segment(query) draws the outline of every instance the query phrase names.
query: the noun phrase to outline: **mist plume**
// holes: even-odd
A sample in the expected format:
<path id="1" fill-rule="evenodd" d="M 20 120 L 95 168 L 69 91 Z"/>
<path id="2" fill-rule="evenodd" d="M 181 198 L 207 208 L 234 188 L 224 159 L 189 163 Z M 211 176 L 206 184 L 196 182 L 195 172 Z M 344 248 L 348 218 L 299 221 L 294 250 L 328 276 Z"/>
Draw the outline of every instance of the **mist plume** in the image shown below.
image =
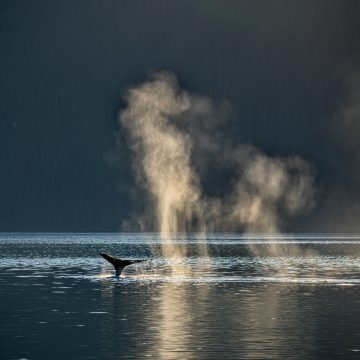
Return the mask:
<path id="1" fill-rule="evenodd" d="M 161 72 L 155 74 L 147 81 L 128 90 L 125 99 L 128 106 L 120 112 L 120 122 L 128 129 L 130 147 L 135 157 L 134 162 L 137 183 L 145 189 L 148 195 L 148 203 L 145 213 L 146 223 L 151 224 L 167 239 L 173 234 L 181 232 L 234 231 L 274 233 L 280 231 L 284 220 L 291 216 L 311 209 L 314 204 L 314 179 L 312 165 L 297 156 L 271 158 L 252 145 L 232 144 L 221 131 L 223 109 L 218 112 L 210 99 L 189 93 L 181 89 L 174 74 L 167 72 Z M 212 176 L 211 172 L 214 167 L 219 170 L 217 176 L 222 174 L 222 169 L 226 170 L 232 175 L 223 181 L 226 185 L 221 195 L 208 193 L 203 185 Z M 183 250 L 172 248 L 164 254 L 168 256 L 182 254 Z"/>
<path id="2" fill-rule="evenodd" d="M 156 227 L 164 237 L 179 232 L 183 232 L 190 228 L 191 222 L 201 208 L 199 181 L 197 176 L 191 167 L 190 158 L 192 144 L 189 136 L 177 129 L 171 119 L 189 109 L 190 103 L 187 94 L 179 90 L 175 77 L 168 73 L 156 74 L 153 80 L 130 90 L 126 98 L 128 106 L 121 114 L 121 121 L 128 128 L 132 140 L 131 147 L 136 155 L 135 168 L 137 175 L 137 181 L 149 191 L 151 207 L 150 211 L 154 213 L 153 219 Z"/>
<path id="3" fill-rule="evenodd" d="M 343 102 L 339 106 L 335 115 L 336 123 L 336 131 L 343 135 L 345 141 L 344 145 L 353 149 L 358 147 L 359 143 L 360 119 L 360 68 L 347 75 L 344 80 L 344 91 L 346 95 Z"/>

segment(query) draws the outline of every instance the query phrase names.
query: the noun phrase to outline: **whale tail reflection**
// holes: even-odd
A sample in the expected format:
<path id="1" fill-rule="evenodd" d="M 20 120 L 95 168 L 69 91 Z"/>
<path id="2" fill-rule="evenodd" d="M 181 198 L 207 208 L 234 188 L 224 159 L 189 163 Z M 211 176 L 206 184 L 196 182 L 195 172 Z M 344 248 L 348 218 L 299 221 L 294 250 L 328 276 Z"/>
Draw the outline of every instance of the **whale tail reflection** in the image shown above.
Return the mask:
<path id="1" fill-rule="evenodd" d="M 133 264 L 148 261 L 146 260 L 122 260 L 120 259 L 105 253 L 100 253 L 101 256 L 106 260 L 111 263 L 114 267 L 116 272 L 116 276 L 119 277 L 122 271 L 125 267 Z"/>

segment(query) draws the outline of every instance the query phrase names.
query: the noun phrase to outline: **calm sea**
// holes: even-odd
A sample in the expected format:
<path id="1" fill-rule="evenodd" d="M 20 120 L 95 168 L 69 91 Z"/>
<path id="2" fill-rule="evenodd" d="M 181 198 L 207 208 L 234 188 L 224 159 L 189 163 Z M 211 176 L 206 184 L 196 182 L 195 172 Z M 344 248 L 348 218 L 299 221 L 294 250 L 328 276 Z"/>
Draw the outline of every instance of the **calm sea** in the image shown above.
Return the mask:
<path id="1" fill-rule="evenodd" d="M 214 234 L 198 238 L 193 235 L 178 235 L 173 242 L 187 252 L 183 258 L 166 259 L 162 257 L 159 236 L 155 234 L 0 234 L 0 359 L 142 359 L 146 358 L 163 359 L 360 359 L 360 236 L 338 235 L 319 235 L 243 236 L 239 234 Z M 127 267 L 119 280 L 113 277 L 113 268 L 98 255 L 101 250 L 121 258 L 150 260 L 144 263 Z"/>

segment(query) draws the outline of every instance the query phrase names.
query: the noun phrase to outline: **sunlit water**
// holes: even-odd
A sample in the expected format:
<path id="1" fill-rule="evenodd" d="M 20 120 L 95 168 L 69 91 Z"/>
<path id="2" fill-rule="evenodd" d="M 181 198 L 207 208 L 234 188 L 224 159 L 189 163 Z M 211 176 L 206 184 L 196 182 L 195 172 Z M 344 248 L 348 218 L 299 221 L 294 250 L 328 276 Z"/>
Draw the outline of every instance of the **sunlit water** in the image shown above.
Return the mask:
<path id="1" fill-rule="evenodd" d="M 175 242 L 186 246 L 189 255 L 180 259 L 165 259 L 161 257 L 159 238 L 156 234 L 0 234 L 0 359 L 141 359 L 149 357 L 159 359 L 360 359 L 360 237 L 343 235 L 242 236 L 238 234 L 213 234 L 205 239 L 190 235 L 177 235 Z M 122 258 L 152 260 L 125 269 L 120 280 L 115 279 L 112 266 L 98 256 L 99 251 L 105 251 Z M 196 250 L 198 241 L 208 248 L 208 257 L 201 256 Z"/>

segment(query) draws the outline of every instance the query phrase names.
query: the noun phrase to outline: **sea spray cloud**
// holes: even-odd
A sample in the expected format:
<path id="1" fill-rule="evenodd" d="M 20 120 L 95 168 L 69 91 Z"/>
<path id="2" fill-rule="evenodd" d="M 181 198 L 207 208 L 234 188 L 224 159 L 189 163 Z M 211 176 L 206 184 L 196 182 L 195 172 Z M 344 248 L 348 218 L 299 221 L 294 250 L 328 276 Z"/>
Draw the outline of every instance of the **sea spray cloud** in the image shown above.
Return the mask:
<path id="1" fill-rule="evenodd" d="M 333 184 L 331 191 L 325 191 L 322 201 L 322 211 L 316 216 L 314 221 L 318 228 L 326 229 L 326 231 L 341 233 L 348 232 L 359 233 L 360 206 L 356 194 L 358 188 L 360 173 L 359 164 L 360 144 L 360 69 L 357 63 L 342 71 L 339 79 L 342 83 L 341 90 L 333 100 L 336 107 L 330 123 L 328 124 L 332 126 L 333 133 L 331 139 L 338 149 L 339 153 L 329 152 L 327 159 L 330 162 L 334 172 L 339 179 Z"/>
<path id="2" fill-rule="evenodd" d="M 152 205 L 148 210 L 152 216 L 156 227 L 164 236 L 178 232 L 183 232 L 189 229 L 192 222 L 200 208 L 201 196 L 198 177 L 191 168 L 190 157 L 192 146 L 190 137 L 176 128 L 171 119 L 189 109 L 190 103 L 187 94 L 179 90 L 175 76 L 169 73 L 159 73 L 152 80 L 128 91 L 126 98 L 128 106 L 121 114 L 121 121 L 128 129 L 131 140 L 130 144 L 135 154 L 135 168 L 137 175 L 137 181 L 149 191 L 149 200 Z"/>
<path id="3" fill-rule="evenodd" d="M 337 110 L 336 117 L 336 130 L 342 134 L 345 140 L 344 145 L 353 148 L 357 148 L 360 143 L 358 134 L 360 130 L 360 69 L 351 72 L 344 80 L 344 86 L 346 93 L 346 97 Z"/>
<path id="4" fill-rule="evenodd" d="M 311 209 L 314 204 L 314 179 L 312 165 L 297 156 L 275 158 L 268 156 L 254 146 L 231 143 L 221 131 L 221 127 L 226 118 L 223 109 L 218 112 L 210 99 L 189 93 L 181 89 L 174 74 L 167 72 L 161 72 L 155 74 L 147 81 L 128 90 L 125 99 L 127 104 L 120 114 L 120 122 L 126 127 L 129 137 L 129 143 L 134 155 L 134 169 L 136 173 L 137 183 L 147 191 L 149 204 L 145 211 L 146 216 L 156 229 L 164 235 L 179 232 L 196 231 L 220 231 L 279 232 L 284 221 L 289 217 Z M 202 185 L 210 175 L 215 163 L 218 169 L 227 169 L 231 175 L 223 182 L 227 184 L 222 194 L 209 194 Z"/>
<path id="5" fill-rule="evenodd" d="M 279 158 L 273 158 L 266 155 L 256 148 L 249 146 L 241 146 L 237 149 L 238 157 L 237 167 L 238 171 L 238 178 L 234 190 L 228 197 L 225 208 L 232 228 L 236 230 L 240 227 L 247 232 L 277 232 L 281 230 L 281 220 L 293 215 L 306 211 L 312 208 L 314 204 L 314 193 L 313 172 L 311 166 L 305 161 L 299 157 Z"/>

